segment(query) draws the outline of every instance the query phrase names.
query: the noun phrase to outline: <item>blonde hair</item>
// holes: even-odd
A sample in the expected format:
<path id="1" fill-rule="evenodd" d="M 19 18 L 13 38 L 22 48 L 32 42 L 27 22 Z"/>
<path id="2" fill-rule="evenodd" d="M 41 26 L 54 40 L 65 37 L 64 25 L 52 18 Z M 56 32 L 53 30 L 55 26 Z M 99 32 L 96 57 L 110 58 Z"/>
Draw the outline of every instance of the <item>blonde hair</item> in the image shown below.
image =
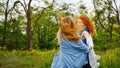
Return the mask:
<path id="1" fill-rule="evenodd" d="M 77 34 L 78 33 L 78 29 L 76 28 L 77 24 L 77 23 L 74 22 L 72 18 L 73 17 L 67 16 L 63 17 L 65 18 L 58 18 L 60 19 L 58 25 L 59 23 L 59 29 L 57 34 L 58 42 L 59 44 L 60 42 L 60 40 L 64 37 L 69 40 L 73 40 L 78 41 L 80 40 L 80 36 L 79 38 Z"/>

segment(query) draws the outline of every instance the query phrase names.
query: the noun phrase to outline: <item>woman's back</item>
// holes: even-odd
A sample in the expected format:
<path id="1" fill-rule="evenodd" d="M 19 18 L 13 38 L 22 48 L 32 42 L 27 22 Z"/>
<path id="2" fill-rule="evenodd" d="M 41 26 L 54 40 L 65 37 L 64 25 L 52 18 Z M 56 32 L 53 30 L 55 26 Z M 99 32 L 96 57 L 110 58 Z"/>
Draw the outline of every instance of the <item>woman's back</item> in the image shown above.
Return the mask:
<path id="1" fill-rule="evenodd" d="M 52 64 L 52 68 L 82 68 L 83 65 L 87 64 L 87 61 L 85 57 L 86 56 L 85 53 L 89 52 L 89 48 L 84 44 L 83 43 L 82 41 L 77 42 L 73 40 L 62 39 L 60 45 L 60 49 L 59 53 L 55 56 Z"/>

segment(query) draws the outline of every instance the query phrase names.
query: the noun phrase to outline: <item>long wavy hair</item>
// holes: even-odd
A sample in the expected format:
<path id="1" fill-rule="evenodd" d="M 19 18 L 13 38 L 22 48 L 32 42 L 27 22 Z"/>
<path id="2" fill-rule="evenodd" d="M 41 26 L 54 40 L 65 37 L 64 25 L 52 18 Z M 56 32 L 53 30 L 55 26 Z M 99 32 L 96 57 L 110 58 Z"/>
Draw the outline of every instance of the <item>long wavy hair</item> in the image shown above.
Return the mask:
<path id="1" fill-rule="evenodd" d="M 79 19 L 81 19 L 84 25 L 85 24 L 86 25 L 88 30 L 89 30 L 89 33 L 93 36 L 95 32 L 95 28 L 91 21 L 90 21 L 88 17 L 84 16 L 80 16 Z"/>
<path id="2" fill-rule="evenodd" d="M 72 18 L 73 17 L 67 16 L 63 17 L 65 18 L 59 18 L 59 23 L 58 21 L 59 26 L 58 35 L 57 33 L 58 42 L 63 38 L 65 37 L 66 39 L 71 40 L 79 41 L 80 40 L 80 36 L 79 38 L 77 34 L 78 32 L 77 26 L 76 28 L 77 23 L 74 22 Z"/>

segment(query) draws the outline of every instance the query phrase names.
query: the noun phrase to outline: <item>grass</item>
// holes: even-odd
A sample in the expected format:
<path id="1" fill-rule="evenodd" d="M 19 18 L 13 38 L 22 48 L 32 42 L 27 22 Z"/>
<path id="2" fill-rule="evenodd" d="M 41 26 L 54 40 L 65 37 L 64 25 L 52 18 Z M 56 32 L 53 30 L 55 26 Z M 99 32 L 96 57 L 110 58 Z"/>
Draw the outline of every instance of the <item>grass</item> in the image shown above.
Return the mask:
<path id="1" fill-rule="evenodd" d="M 101 64 L 99 68 L 120 68 L 120 48 L 114 48 L 116 49 L 112 49 L 105 51 L 107 52 L 97 52 L 101 55 L 100 64 Z"/>
<path id="2" fill-rule="evenodd" d="M 0 51 L 0 68 L 50 68 L 50 67 L 54 53 L 57 51 L 53 49 L 54 50 L 46 51 L 35 50 L 29 51 L 18 51 L 14 50 L 10 52 L 8 51 Z"/>
<path id="3" fill-rule="evenodd" d="M 24 51 L 15 51 L 17 50 L 10 51 L 4 50 L 0 50 L 0 68 L 50 68 L 54 54 L 58 51 L 55 49 L 52 50 L 40 51 L 40 50 Z M 119 63 L 120 59 L 120 53 L 119 55 L 120 51 L 120 48 L 114 48 L 116 49 L 111 49 L 104 52 L 102 51 L 97 51 L 95 52 L 101 56 L 100 62 L 99 60 L 100 63 L 100 67 L 98 68 L 120 68 L 120 61 Z"/>

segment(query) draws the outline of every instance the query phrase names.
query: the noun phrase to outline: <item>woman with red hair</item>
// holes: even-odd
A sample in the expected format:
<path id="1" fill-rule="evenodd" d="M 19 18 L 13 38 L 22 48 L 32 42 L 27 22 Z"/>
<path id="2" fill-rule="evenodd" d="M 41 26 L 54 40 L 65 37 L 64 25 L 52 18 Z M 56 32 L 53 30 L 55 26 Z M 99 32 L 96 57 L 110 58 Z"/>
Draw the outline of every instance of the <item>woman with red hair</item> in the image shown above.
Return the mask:
<path id="1" fill-rule="evenodd" d="M 86 53 L 86 58 L 88 62 L 88 64 L 84 65 L 83 68 L 98 68 L 99 64 L 100 65 L 97 61 L 99 58 L 100 60 L 100 56 L 96 55 L 93 48 L 94 47 L 92 37 L 90 36 L 93 36 L 95 32 L 95 28 L 91 21 L 87 18 L 89 17 L 83 16 L 81 16 L 77 18 L 76 21 L 77 23 L 78 21 L 78 27 L 81 27 L 79 28 L 80 30 L 80 35 L 82 39 L 82 42 L 87 45 L 90 49 L 89 53 Z"/>

